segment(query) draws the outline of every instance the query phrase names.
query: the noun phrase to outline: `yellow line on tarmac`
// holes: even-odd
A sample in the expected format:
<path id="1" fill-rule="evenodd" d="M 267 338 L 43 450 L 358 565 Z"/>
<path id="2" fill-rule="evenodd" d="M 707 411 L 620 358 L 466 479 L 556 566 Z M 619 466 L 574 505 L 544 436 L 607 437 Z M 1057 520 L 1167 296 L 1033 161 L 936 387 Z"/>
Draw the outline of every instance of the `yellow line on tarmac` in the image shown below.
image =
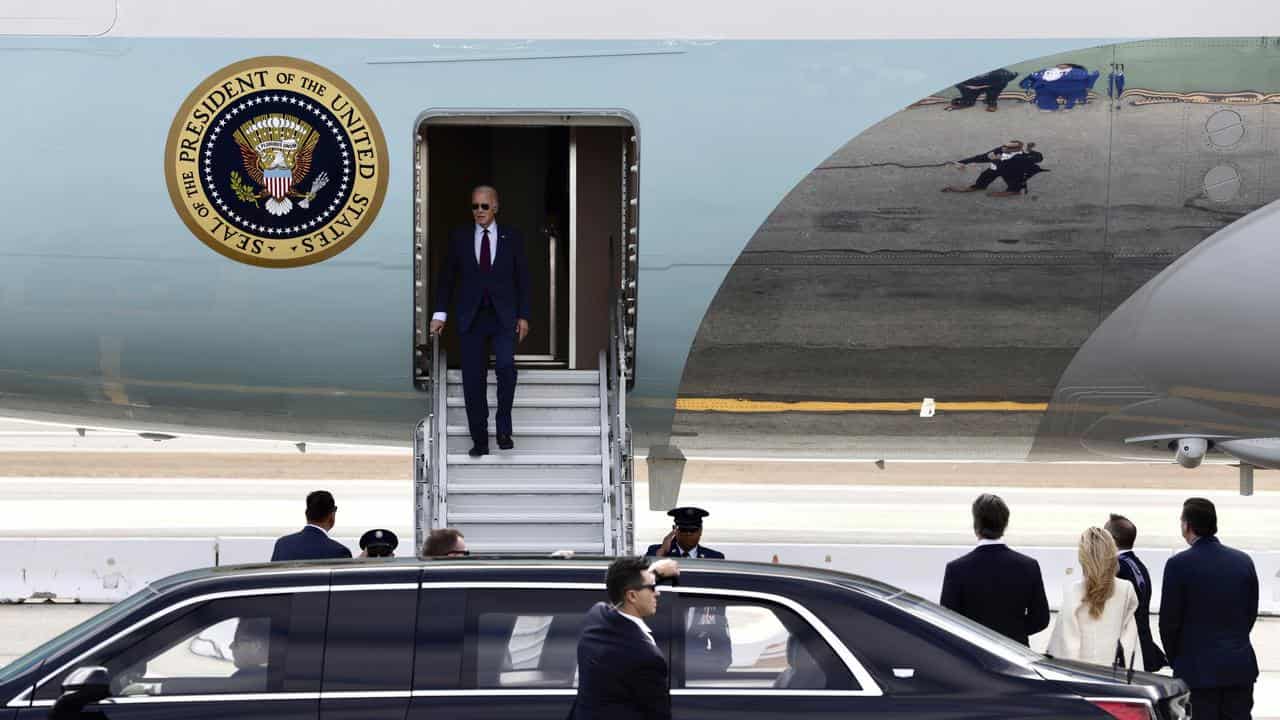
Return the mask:
<path id="1" fill-rule="evenodd" d="M 756 413 L 803 412 L 919 412 L 922 402 L 856 402 L 806 401 L 786 402 L 723 398 L 701 398 L 681 397 L 676 400 L 676 410 L 696 412 Z M 936 410 L 944 412 L 1045 412 L 1048 403 L 1013 402 L 1008 401 L 941 401 L 935 403 Z"/>

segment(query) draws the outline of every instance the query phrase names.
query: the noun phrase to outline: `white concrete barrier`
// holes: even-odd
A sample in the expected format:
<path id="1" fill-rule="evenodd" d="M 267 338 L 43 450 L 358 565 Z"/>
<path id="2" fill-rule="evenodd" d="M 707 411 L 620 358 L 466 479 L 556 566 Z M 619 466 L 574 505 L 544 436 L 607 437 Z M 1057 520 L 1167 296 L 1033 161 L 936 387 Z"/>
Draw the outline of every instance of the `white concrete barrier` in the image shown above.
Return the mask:
<path id="1" fill-rule="evenodd" d="M 143 587 L 146 583 L 179 572 L 203 567 L 268 562 L 275 537 L 209 537 L 203 538 L 0 538 L 0 603 L 43 598 L 85 602 L 115 602 Z M 731 559 L 810 566 L 857 574 L 896 586 L 933 601 L 938 600 L 946 563 L 972 550 L 971 546 L 844 545 L 727 543 L 715 545 Z M 1050 607 L 1057 610 L 1065 586 L 1079 577 L 1075 548 L 1017 547 L 1039 561 Z M 1280 615 L 1280 552 L 1250 552 L 1260 577 L 1260 612 Z M 1162 573 L 1172 550 L 1139 548 L 1137 552 L 1152 574 L 1154 588 L 1152 610 L 1159 608 Z M 358 537 L 336 537 L 358 556 Z"/>
<path id="2" fill-rule="evenodd" d="M 215 564 L 215 542 L 213 538 L 0 538 L 0 601 L 52 598 L 90 602 L 115 602 L 141 589 L 146 583 L 179 572 Z"/>

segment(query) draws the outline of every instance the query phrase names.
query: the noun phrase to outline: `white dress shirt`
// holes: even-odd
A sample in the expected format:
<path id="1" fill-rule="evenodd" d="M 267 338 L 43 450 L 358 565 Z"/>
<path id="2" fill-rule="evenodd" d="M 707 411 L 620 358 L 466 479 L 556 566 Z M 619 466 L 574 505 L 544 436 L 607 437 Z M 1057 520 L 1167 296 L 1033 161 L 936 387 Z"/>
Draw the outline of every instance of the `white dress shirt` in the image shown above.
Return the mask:
<path id="1" fill-rule="evenodd" d="M 478 265 L 480 262 L 483 237 L 483 233 L 486 227 L 476 224 L 474 227 L 474 255 Z M 491 222 L 487 229 L 489 230 L 490 252 L 491 264 L 497 253 L 498 231 L 496 222 Z M 432 320 L 447 321 L 447 312 L 437 312 L 432 315 Z"/>
<path id="2" fill-rule="evenodd" d="M 656 647 L 656 642 L 649 627 L 642 619 L 624 612 L 626 611 L 619 610 L 619 614 L 636 624 L 643 632 L 647 640 Z"/>
<path id="3" fill-rule="evenodd" d="M 991 545 L 1005 545 L 1006 543 L 1001 539 L 989 539 L 983 538 L 978 540 L 977 547 L 981 547 Z"/>
<path id="4" fill-rule="evenodd" d="M 306 527 L 310 527 L 318 530 L 323 533 L 327 537 L 329 537 L 329 532 L 324 528 L 320 526 L 313 523 L 308 523 Z"/>
<path id="5" fill-rule="evenodd" d="M 1111 597 L 1105 603 L 1100 618 L 1092 617 L 1084 600 L 1084 580 L 1079 580 L 1065 586 L 1060 610 L 1046 651 L 1055 657 L 1109 666 L 1115 661 L 1117 640 L 1122 645 L 1126 667 L 1132 655 L 1133 668 L 1144 668 L 1144 661 L 1138 638 L 1135 612 L 1138 606 L 1138 598 L 1132 582 L 1117 577 Z"/>

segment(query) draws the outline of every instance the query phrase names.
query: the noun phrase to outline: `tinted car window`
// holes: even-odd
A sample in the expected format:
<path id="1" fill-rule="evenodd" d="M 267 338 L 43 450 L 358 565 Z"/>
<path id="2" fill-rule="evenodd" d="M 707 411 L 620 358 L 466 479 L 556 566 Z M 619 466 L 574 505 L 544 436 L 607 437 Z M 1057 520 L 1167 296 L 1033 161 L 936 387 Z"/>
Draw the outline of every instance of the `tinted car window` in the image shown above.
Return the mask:
<path id="1" fill-rule="evenodd" d="M 513 590 L 469 592 L 466 625 L 466 648 L 464 656 L 464 678 L 469 679 L 472 687 L 486 689 L 537 688 L 574 688 L 577 683 L 577 643 L 587 611 L 602 598 L 602 592 L 587 590 Z"/>
<path id="2" fill-rule="evenodd" d="M 330 596 L 324 655 L 323 691 L 386 690 L 403 690 L 409 688 L 413 667 L 413 640 L 418 598 L 417 590 L 372 590 L 368 591 L 333 591 Z"/>
<path id="3" fill-rule="evenodd" d="M 287 594 L 212 600 L 138 629 L 70 667 L 62 675 L 79 666 L 102 665 L 110 673 L 113 696 L 155 696 L 279 692 L 288 690 L 286 681 L 295 596 Z M 59 696 L 62 677 L 57 677 L 37 689 L 38 699 L 52 699 Z"/>
<path id="4" fill-rule="evenodd" d="M 28 671 L 46 658 L 62 652 L 95 633 L 100 631 L 137 610 L 155 598 L 158 594 L 149 586 L 97 614 L 70 628 L 0 668 L 0 683 L 4 683 L 24 672 Z"/>
<path id="5" fill-rule="evenodd" d="M 682 595 L 677 606 L 675 636 L 683 640 L 676 646 L 682 660 L 680 678 L 673 686 L 693 689 L 706 688 L 813 690 L 857 690 L 858 686 L 848 670 L 818 633 L 793 611 L 773 603 L 720 597 L 691 597 Z"/>

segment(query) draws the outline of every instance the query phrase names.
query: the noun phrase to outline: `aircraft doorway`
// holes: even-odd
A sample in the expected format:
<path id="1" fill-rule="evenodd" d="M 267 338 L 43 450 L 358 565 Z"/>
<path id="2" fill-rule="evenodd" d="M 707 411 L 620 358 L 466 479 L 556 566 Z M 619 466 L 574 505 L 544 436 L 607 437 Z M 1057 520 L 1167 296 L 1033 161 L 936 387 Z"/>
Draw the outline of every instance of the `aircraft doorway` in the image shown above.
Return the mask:
<path id="1" fill-rule="evenodd" d="M 476 185 L 491 185 L 500 192 L 497 225 L 516 228 L 524 235 L 531 280 L 530 333 L 515 351 L 518 367 L 596 369 L 599 351 L 609 347 L 611 300 L 621 291 L 621 257 L 626 227 L 634 227 L 634 204 L 627 205 L 637 186 L 633 123 L 619 116 L 582 115 L 487 115 L 451 114 L 429 115 L 418 126 L 415 151 L 415 230 L 414 295 L 415 374 L 419 389 L 427 389 L 428 359 L 427 328 L 434 308 L 438 270 L 444 263 L 450 232 L 457 227 L 471 227 L 470 192 Z M 456 327 L 447 323 L 443 345 L 454 368 L 460 355 Z"/>

